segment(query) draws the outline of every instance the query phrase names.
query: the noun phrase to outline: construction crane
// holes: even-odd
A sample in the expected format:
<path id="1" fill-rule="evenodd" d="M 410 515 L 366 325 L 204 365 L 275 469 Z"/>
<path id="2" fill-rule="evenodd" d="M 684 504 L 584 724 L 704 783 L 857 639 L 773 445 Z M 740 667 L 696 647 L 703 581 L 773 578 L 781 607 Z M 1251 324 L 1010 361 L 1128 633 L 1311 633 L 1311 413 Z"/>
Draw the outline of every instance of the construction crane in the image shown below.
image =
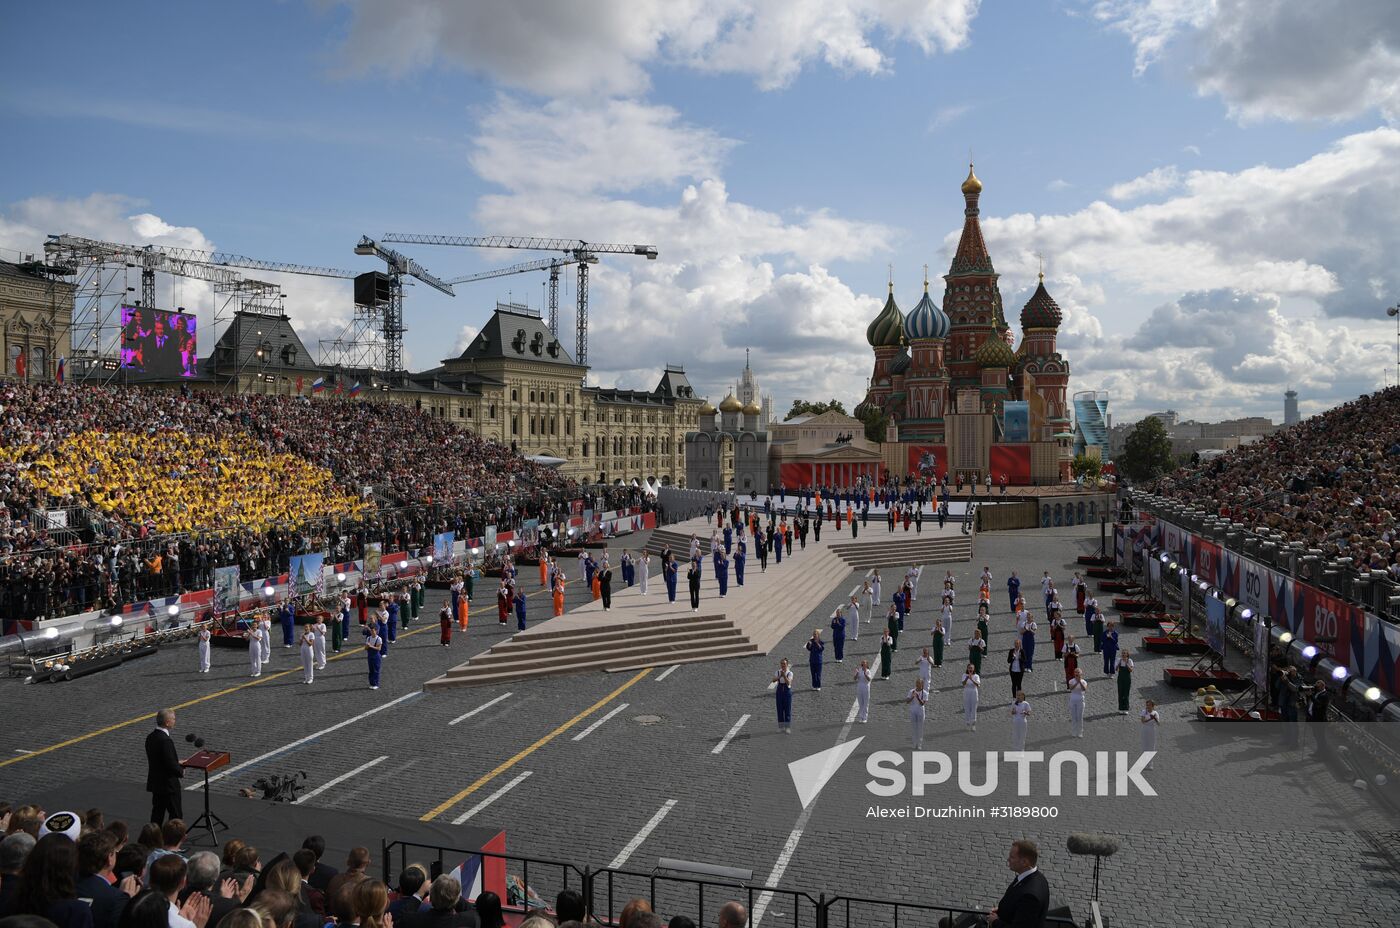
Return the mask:
<path id="1" fill-rule="evenodd" d="M 558 293 L 561 268 L 584 260 L 591 264 L 598 262 L 596 256 L 580 259 L 570 256 L 564 256 L 531 261 L 450 279 L 448 283 L 453 285 L 541 270 L 549 270 L 548 303 L 550 330 L 557 340 L 559 334 L 558 315 Z"/>
<path id="2" fill-rule="evenodd" d="M 392 249 L 385 248 L 367 236 L 363 236 L 354 248 L 355 254 L 378 257 L 387 264 L 388 289 L 387 298 L 380 304 L 383 316 L 381 331 L 384 339 L 385 353 L 385 370 L 392 373 L 402 370 L 402 342 L 405 329 L 403 322 L 403 301 L 402 278 L 406 276 L 414 278 L 449 296 L 455 295 L 451 285 L 432 274 L 412 259 Z"/>
<path id="3" fill-rule="evenodd" d="M 581 365 L 587 364 L 589 264 L 596 263 L 597 254 L 628 254 L 642 256 L 654 261 L 658 255 L 656 246 L 600 243 L 593 243 L 581 240 L 543 238 L 539 237 L 425 235 L 401 233 L 389 233 L 381 237 L 384 242 L 432 245 L 498 248 L 541 251 L 557 251 L 572 259 L 578 265 L 576 302 L 577 320 L 577 338 L 576 361 Z M 557 336 L 557 309 L 554 329 Z M 557 286 L 554 301 L 557 307 Z"/>

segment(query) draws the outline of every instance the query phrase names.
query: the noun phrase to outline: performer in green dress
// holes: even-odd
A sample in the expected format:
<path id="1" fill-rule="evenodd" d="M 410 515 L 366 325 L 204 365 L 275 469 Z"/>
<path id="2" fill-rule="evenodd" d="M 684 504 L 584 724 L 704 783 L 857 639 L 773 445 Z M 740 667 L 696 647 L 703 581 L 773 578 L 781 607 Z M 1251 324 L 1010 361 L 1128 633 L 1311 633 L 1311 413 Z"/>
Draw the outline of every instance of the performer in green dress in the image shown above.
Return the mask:
<path id="1" fill-rule="evenodd" d="M 890 610 L 887 616 L 887 628 L 889 636 L 892 640 L 892 650 L 897 651 L 899 631 L 899 618 L 896 612 L 895 606 L 891 605 Z"/>
<path id="2" fill-rule="evenodd" d="M 983 660 L 987 652 L 987 644 L 980 627 L 974 633 L 974 637 L 969 640 L 969 661 L 974 667 L 974 672 L 980 675 Z"/>
<path id="3" fill-rule="evenodd" d="M 989 638 L 988 607 L 985 603 L 979 604 L 978 611 L 977 627 L 980 632 L 984 642 Z"/>
<path id="4" fill-rule="evenodd" d="M 1117 661 L 1117 673 L 1118 709 L 1120 714 L 1128 714 L 1132 677 L 1132 672 L 1134 664 L 1130 656 L 1130 652 L 1125 649 L 1118 654 Z"/>
<path id="5" fill-rule="evenodd" d="M 889 680 L 891 673 L 892 656 L 894 649 L 894 641 L 888 629 L 882 636 L 881 642 L 880 675 L 882 680 Z"/>

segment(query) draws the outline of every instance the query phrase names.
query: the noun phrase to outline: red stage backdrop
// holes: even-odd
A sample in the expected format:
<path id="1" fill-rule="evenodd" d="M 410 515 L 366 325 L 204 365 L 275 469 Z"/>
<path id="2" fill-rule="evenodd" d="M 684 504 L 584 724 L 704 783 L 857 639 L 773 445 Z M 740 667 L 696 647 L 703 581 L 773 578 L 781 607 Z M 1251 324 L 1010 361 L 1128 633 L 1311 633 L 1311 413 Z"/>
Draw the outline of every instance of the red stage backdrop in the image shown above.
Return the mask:
<path id="1" fill-rule="evenodd" d="M 990 449 L 990 473 L 995 484 L 999 485 L 1004 473 L 1010 485 L 1028 485 L 1031 481 L 1031 449 L 1029 444 L 1017 444 L 1003 445 L 993 444 Z"/>
<path id="2" fill-rule="evenodd" d="M 811 485 L 815 482 L 812 476 L 812 467 L 810 463 L 783 463 L 780 468 L 780 478 L 782 485 L 789 489 Z"/>
<path id="3" fill-rule="evenodd" d="M 947 455 L 947 447 L 942 445 L 908 445 L 907 450 L 907 466 L 909 474 L 919 474 L 921 470 L 921 463 L 931 463 L 937 480 L 948 472 Z"/>

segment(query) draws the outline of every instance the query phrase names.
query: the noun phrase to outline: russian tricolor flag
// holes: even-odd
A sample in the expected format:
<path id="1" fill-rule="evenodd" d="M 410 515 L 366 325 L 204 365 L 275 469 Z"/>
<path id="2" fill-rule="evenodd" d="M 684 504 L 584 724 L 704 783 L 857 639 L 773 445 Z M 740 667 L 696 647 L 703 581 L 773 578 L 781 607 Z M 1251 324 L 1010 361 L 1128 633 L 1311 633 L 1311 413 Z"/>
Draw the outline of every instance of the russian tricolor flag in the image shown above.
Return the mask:
<path id="1" fill-rule="evenodd" d="M 312 388 L 313 394 L 321 392 L 325 389 L 325 385 L 324 378 L 319 377 L 313 381 Z"/>
<path id="2" fill-rule="evenodd" d="M 351 387 L 348 394 L 352 397 L 356 396 L 361 390 L 361 383 L 357 380 Z"/>

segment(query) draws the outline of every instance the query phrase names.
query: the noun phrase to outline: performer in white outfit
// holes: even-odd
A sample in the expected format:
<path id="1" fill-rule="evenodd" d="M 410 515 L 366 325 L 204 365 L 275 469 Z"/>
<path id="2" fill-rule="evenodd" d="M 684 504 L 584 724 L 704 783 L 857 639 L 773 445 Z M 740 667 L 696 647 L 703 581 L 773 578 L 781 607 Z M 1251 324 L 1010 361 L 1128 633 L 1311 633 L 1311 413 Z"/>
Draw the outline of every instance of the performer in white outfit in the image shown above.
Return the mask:
<path id="1" fill-rule="evenodd" d="M 869 661 L 863 659 L 854 677 L 858 704 L 858 712 L 857 721 L 863 724 L 868 722 L 868 712 L 870 700 L 871 683 L 873 679 L 873 674 L 869 666 Z"/>
<path id="2" fill-rule="evenodd" d="M 907 694 L 906 702 L 909 706 L 909 713 L 911 728 L 911 737 L 914 751 L 921 749 L 926 716 L 927 693 L 924 682 L 921 677 Z"/>
<path id="3" fill-rule="evenodd" d="M 979 699 L 980 677 L 973 664 L 968 663 L 961 684 L 963 695 L 964 721 L 968 728 L 975 731 Z"/>
<path id="4" fill-rule="evenodd" d="M 1067 687 L 1071 728 L 1071 736 L 1079 738 L 1083 737 L 1085 705 L 1085 699 L 1087 691 L 1087 682 L 1084 680 L 1082 670 L 1076 669 L 1074 676 L 1070 680 Z"/>
<path id="5" fill-rule="evenodd" d="M 853 640 L 858 640 L 861 620 L 860 608 L 856 596 L 852 595 L 846 607 L 847 635 Z M 868 614 L 866 620 L 869 621 Z"/>
<path id="6" fill-rule="evenodd" d="M 1024 751 L 1028 728 L 1028 722 L 1031 712 L 1031 706 L 1026 702 L 1023 691 L 1017 691 L 1010 713 L 1012 720 L 1012 751 Z"/>
<path id="7" fill-rule="evenodd" d="M 945 640 L 953 638 L 953 609 L 951 603 L 945 600 L 942 607 L 942 620 L 946 638 Z"/>
<path id="8" fill-rule="evenodd" d="M 881 605 L 881 580 L 879 570 L 875 569 L 872 574 L 870 581 L 872 594 L 872 608 Z M 866 620 L 869 621 L 869 615 Z"/>
<path id="9" fill-rule="evenodd" d="M 919 679 L 923 686 L 926 693 L 930 690 L 931 672 L 933 665 L 933 660 L 927 647 L 923 649 L 921 654 L 917 661 L 917 670 Z"/>
<path id="10" fill-rule="evenodd" d="M 303 669 L 304 683 L 309 684 L 314 681 L 315 656 L 315 634 L 310 628 L 306 628 L 303 632 L 300 639 L 300 652 Z"/>
<path id="11" fill-rule="evenodd" d="M 699 555 L 700 549 L 700 543 L 697 535 L 692 534 L 689 551 L 689 559 L 693 561 Z M 580 554 L 581 561 L 584 555 Z M 582 567 L 582 562 L 580 566 Z"/>
<path id="12" fill-rule="evenodd" d="M 1160 724 L 1160 717 L 1153 700 L 1147 700 L 1144 709 L 1140 715 L 1141 731 L 1141 751 L 1144 753 L 1157 751 L 1158 731 Z M 1154 769 L 1150 760 L 1145 769 Z"/>
<path id="13" fill-rule="evenodd" d="M 990 587 L 992 578 L 992 574 L 987 566 L 985 566 L 980 576 L 982 583 Z"/>
<path id="14" fill-rule="evenodd" d="M 650 556 L 648 552 L 643 551 L 641 557 L 636 566 L 639 587 L 641 595 L 647 595 L 648 591 L 648 583 L 650 567 Z"/>
<path id="15" fill-rule="evenodd" d="M 198 636 L 199 673 L 208 673 L 211 665 L 211 644 L 212 634 L 207 625 L 200 628 Z"/>
<path id="16" fill-rule="evenodd" d="M 263 634 L 260 647 L 260 663 L 265 664 L 270 663 L 272 631 L 271 615 L 266 614 L 260 619 L 260 624 Z"/>
<path id="17" fill-rule="evenodd" d="M 910 589 L 910 601 L 911 603 L 917 600 L 917 589 L 920 573 L 919 567 L 911 567 L 906 572 L 905 579 Z"/>
<path id="18" fill-rule="evenodd" d="M 314 660 L 316 669 L 325 669 L 327 665 L 326 654 L 326 636 L 328 632 L 328 628 L 323 619 L 319 618 L 311 627 L 314 637 Z"/>
<path id="19" fill-rule="evenodd" d="M 870 581 L 866 579 L 863 583 L 860 595 L 865 601 L 866 607 L 866 620 L 868 622 L 874 608 L 873 590 Z"/>
<path id="20" fill-rule="evenodd" d="M 251 676 L 256 678 L 260 676 L 262 663 L 262 656 L 266 635 L 261 622 L 255 622 L 246 633 L 249 641 L 249 652 Z"/>

